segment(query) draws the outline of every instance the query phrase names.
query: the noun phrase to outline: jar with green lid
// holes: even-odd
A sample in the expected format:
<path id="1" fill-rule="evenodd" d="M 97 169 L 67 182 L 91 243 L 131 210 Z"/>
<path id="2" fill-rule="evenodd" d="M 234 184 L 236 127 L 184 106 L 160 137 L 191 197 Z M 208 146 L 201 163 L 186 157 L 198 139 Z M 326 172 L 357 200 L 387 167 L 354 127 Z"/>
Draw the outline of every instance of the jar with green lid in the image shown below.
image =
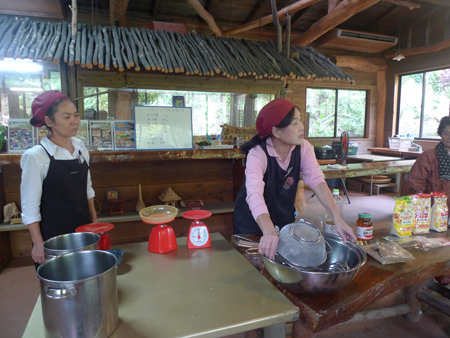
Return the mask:
<path id="1" fill-rule="evenodd" d="M 356 224 L 356 236 L 358 240 L 371 240 L 373 236 L 373 230 L 372 217 L 370 213 L 360 213 L 359 212 L 358 217 Z"/>

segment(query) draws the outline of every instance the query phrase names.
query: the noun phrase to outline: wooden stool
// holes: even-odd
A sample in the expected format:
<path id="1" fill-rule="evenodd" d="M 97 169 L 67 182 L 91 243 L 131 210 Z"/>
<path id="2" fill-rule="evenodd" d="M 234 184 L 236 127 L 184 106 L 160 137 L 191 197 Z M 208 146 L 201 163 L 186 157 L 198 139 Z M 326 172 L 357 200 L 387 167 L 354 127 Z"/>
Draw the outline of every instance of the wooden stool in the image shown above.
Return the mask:
<path id="1" fill-rule="evenodd" d="M 124 213 L 122 204 L 123 200 L 116 199 L 118 200 L 108 200 L 108 201 L 110 204 L 110 211 L 109 213 L 111 216 L 117 214 L 122 214 Z"/>

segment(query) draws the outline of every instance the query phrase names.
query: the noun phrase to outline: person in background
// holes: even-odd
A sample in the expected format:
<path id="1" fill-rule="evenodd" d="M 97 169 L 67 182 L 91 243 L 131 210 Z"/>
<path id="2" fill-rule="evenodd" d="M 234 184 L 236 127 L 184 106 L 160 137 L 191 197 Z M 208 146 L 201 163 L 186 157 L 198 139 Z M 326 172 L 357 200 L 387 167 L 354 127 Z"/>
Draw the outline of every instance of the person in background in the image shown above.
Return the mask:
<path id="1" fill-rule="evenodd" d="M 65 95 L 58 91 L 53 90 L 42 93 L 34 99 L 31 107 L 32 113 L 31 124 L 36 127 L 47 126 L 48 134 L 44 136 L 39 144 L 28 150 L 21 156 L 20 165 L 22 170 L 21 189 L 22 222 L 27 225 L 31 236 L 33 246 L 31 254 L 37 268 L 45 259 L 44 249 L 42 245 L 46 240 L 59 235 L 74 232 L 77 227 L 89 223 L 97 223 L 97 217 L 93 200 L 95 195 L 92 185 L 89 168 L 89 153 L 83 142 L 75 137 L 80 123 L 80 116 L 74 103 Z"/>
<path id="2" fill-rule="evenodd" d="M 246 156 L 246 165 L 244 183 L 237 196 L 235 203 L 233 232 L 243 234 L 260 234 L 259 252 L 273 260 L 278 244 L 278 235 L 275 229 L 275 225 L 282 227 L 295 221 L 294 205 L 300 174 L 306 185 L 312 189 L 325 209 L 333 218 L 337 231 L 344 241 L 355 241 L 356 237 L 351 229 L 341 217 L 335 203 L 316 158 L 312 145 L 304 139 L 304 128 L 300 119 L 300 110 L 291 102 L 282 98 L 277 98 L 266 105 L 262 108 L 256 120 L 257 134 L 240 148 Z"/>
<path id="3" fill-rule="evenodd" d="M 450 207 L 450 116 L 446 116 L 441 119 L 436 133 L 441 137 L 441 141 L 437 144 L 435 148 L 424 151 L 417 159 L 408 175 L 407 186 L 407 192 L 410 194 L 437 192 L 444 192 L 447 196 L 447 206 Z M 441 284 L 450 284 L 450 275 L 442 276 L 436 278 Z"/>

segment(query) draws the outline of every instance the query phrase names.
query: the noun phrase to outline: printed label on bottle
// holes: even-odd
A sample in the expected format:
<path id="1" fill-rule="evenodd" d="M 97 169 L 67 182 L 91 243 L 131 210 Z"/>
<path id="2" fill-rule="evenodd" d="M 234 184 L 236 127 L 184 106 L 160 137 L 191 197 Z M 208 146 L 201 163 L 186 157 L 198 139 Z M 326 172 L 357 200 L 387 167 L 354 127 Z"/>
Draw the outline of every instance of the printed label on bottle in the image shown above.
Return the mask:
<path id="1" fill-rule="evenodd" d="M 358 226 L 356 230 L 356 235 L 358 239 L 364 240 L 368 240 L 372 239 L 373 233 L 373 227 L 360 227 Z"/>

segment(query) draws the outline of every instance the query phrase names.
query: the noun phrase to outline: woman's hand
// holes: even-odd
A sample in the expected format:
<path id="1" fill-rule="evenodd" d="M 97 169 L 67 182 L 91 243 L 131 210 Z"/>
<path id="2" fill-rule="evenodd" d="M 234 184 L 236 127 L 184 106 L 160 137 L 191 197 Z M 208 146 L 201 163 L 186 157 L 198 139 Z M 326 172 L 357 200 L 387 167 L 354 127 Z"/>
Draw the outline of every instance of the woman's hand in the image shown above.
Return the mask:
<path id="1" fill-rule="evenodd" d="M 279 238 L 274 229 L 273 233 L 268 233 L 267 235 L 263 235 L 260 240 L 258 248 L 259 253 L 264 255 L 268 258 L 272 260 L 274 260 L 275 256 L 275 253 L 278 246 L 278 244 Z"/>
<path id="2" fill-rule="evenodd" d="M 39 244 L 35 243 L 34 244 L 31 253 L 32 258 L 34 261 L 35 262 L 41 264 L 45 262 L 45 254 L 43 246 L 42 247 L 43 242 Z"/>
<path id="3" fill-rule="evenodd" d="M 350 227 L 343 220 L 339 220 L 336 222 L 335 220 L 335 226 L 336 230 L 343 240 L 344 244 L 348 241 L 354 242 L 356 241 L 356 237 L 354 233 Z"/>

